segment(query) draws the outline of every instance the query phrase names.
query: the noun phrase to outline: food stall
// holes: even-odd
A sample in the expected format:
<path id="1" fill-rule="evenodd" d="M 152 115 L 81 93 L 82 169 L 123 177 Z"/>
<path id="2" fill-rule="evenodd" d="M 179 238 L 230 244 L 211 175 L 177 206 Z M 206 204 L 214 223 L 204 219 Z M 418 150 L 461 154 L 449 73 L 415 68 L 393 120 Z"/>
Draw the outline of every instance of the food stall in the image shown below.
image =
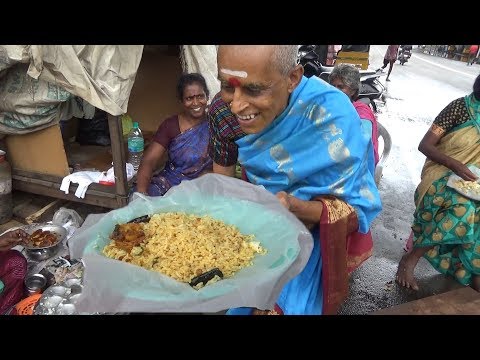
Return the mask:
<path id="1" fill-rule="evenodd" d="M 130 185 L 127 181 L 125 163 L 127 156 L 125 128 L 121 117 L 126 114 L 139 123 L 147 142 L 163 119 L 178 111 L 179 105 L 175 95 L 176 81 L 181 72 L 201 72 L 205 77 L 211 93 L 215 94 L 219 87 L 216 77 L 216 47 L 212 45 L 150 45 L 5 45 L 0 47 L 0 129 L 0 147 L 7 152 L 7 157 L 12 167 L 13 188 L 21 191 L 110 208 L 117 208 L 127 205 Z M 74 195 L 78 185 L 72 183 L 68 194 L 60 190 L 62 179 L 79 168 L 107 171 L 113 164 L 115 179 L 115 186 L 91 184 L 84 198 L 79 198 Z M 96 110 L 104 111 L 108 117 L 109 142 L 108 146 L 79 145 L 75 138 L 79 123 L 92 117 Z"/>

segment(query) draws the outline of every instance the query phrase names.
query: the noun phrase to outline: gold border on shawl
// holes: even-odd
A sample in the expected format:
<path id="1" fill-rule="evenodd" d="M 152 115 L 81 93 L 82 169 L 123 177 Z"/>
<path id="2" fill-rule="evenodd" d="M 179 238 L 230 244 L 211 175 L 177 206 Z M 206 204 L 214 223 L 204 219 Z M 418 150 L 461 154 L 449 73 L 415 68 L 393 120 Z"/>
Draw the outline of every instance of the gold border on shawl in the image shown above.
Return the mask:
<path id="1" fill-rule="evenodd" d="M 332 197 L 325 198 L 322 199 L 327 208 L 328 212 L 328 218 L 330 223 L 334 223 L 347 216 L 354 212 L 354 208 L 340 199 Z"/>
<path id="2" fill-rule="evenodd" d="M 348 268 L 355 267 L 355 268 L 359 266 L 362 263 L 373 255 L 373 249 L 372 249 L 367 252 L 363 253 L 362 255 L 353 257 L 349 256 L 347 256 L 347 266 Z"/>

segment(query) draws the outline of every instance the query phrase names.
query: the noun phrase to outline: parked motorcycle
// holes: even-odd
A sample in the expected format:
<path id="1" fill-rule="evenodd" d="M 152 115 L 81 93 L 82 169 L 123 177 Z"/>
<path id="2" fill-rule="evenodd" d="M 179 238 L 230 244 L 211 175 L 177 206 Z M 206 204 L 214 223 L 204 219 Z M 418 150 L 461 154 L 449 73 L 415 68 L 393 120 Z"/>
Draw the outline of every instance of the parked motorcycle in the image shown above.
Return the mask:
<path id="1" fill-rule="evenodd" d="M 364 102 L 371 105 L 374 112 L 378 112 L 376 101 L 379 101 L 385 103 L 386 99 L 384 94 L 385 88 L 379 80 L 381 75 L 371 70 L 359 70 L 361 77 L 361 86 L 358 98 Z M 298 61 L 304 68 L 304 75 L 307 77 L 316 76 L 329 83 L 328 77 L 335 66 L 324 66 L 319 60 L 316 51 L 315 45 L 301 45 L 299 48 Z"/>
<path id="2" fill-rule="evenodd" d="M 411 55 L 412 46 L 410 45 L 401 45 L 399 51 L 397 58 L 401 65 L 404 65 L 410 59 Z"/>

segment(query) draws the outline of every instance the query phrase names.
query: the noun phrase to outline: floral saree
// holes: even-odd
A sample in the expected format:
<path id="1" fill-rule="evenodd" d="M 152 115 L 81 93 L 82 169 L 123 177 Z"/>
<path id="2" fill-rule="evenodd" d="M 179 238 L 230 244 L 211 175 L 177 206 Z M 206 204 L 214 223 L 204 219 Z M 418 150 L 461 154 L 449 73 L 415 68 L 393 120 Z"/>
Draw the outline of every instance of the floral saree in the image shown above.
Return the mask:
<path id="1" fill-rule="evenodd" d="M 157 196 L 164 195 L 171 187 L 179 184 L 184 180 L 191 180 L 198 177 L 204 172 L 212 170 L 212 161 L 209 156 L 207 150 L 209 137 L 208 122 L 205 121 L 197 125 L 176 136 L 171 142 L 168 149 L 168 155 L 169 159 L 161 172 L 153 176 L 148 189 L 149 196 Z"/>
<path id="2" fill-rule="evenodd" d="M 427 159 L 422 172 L 421 181 L 415 192 L 415 209 L 413 226 L 413 247 L 432 247 L 424 256 L 432 265 L 439 272 L 453 277 L 463 285 L 470 285 L 472 275 L 480 275 L 480 201 L 473 200 L 463 196 L 446 185 L 452 171 L 444 166 Z M 469 110 L 470 120 L 452 129 L 441 138 L 437 146 L 439 151 L 467 165 L 473 164 L 480 168 L 480 115 L 479 106 L 480 102 L 473 99 L 473 95 L 465 96 L 465 104 Z"/>

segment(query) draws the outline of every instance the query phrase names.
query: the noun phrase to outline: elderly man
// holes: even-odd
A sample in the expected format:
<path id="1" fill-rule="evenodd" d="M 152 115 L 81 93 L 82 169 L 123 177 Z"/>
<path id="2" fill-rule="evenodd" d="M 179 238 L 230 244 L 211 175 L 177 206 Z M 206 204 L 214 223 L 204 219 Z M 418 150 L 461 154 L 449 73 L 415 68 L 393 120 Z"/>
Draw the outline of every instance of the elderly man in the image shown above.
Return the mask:
<path id="1" fill-rule="evenodd" d="M 316 77 L 308 79 L 303 76 L 303 67 L 296 64 L 297 47 L 293 45 L 248 46 L 244 45 L 220 45 L 218 51 L 218 76 L 222 89 L 213 100 L 208 113 L 211 136 L 209 149 L 216 173 L 233 176 L 238 158 L 247 181 L 264 187 L 271 192 L 310 229 L 314 238 L 314 248 L 306 267 L 284 287 L 274 309 L 231 309 L 228 313 L 335 314 L 348 292 L 348 274 L 371 254 L 372 244 L 371 237 L 366 236 L 372 221 L 381 209 L 380 197 L 368 167 L 373 159 L 368 152 L 368 141 L 361 135 L 361 121 L 350 101 L 342 92 Z"/>

